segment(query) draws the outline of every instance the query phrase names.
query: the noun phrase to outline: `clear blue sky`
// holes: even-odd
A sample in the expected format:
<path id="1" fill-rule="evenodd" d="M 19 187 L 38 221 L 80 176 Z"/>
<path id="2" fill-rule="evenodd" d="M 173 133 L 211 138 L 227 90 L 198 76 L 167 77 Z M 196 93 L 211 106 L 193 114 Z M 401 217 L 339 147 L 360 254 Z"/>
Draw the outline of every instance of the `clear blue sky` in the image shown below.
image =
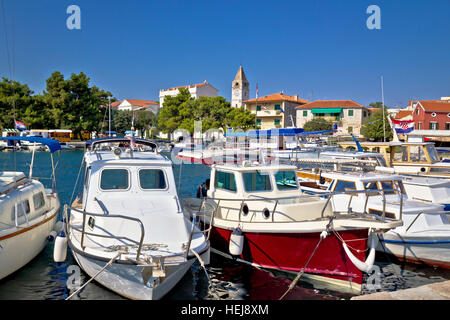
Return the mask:
<path id="1" fill-rule="evenodd" d="M 259 96 L 283 91 L 287 94 L 297 94 L 306 99 L 352 99 L 363 104 L 381 100 L 380 76 L 384 77 L 385 102 L 389 106 L 405 106 L 409 99 L 435 99 L 450 95 L 450 0 L 416 1 L 393 0 L 387 1 L 371 0 L 247 1 L 243 0 L 171 1 L 62 0 L 20 1 L 14 1 L 14 41 L 15 79 L 28 84 L 37 94 L 45 90 L 45 81 L 54 70 L 61 71 L 67 78 L 72 73 L 85 72 L 96 86 L 110 91 L 119 99 L 129 98 L 158 100 L 159 89 L 201 82 L 204 78 L 219 90 L 219 94 L 230 100 L 232 81 L 241 63 L 251 86 L 251 98 L 255 97 L 255 84 L 259 86 Z M 81 7 L 81 30 L 66 29 L 67 7 L 73 3 Z M 366 8 L 373 3 L 381 8 L 381 30 L 368 30 Z M 9 76 L 3 20 L 0 24 L 0 76 Z M 12 47 L 12 0 L 4 0 L 9 44 Z"/>

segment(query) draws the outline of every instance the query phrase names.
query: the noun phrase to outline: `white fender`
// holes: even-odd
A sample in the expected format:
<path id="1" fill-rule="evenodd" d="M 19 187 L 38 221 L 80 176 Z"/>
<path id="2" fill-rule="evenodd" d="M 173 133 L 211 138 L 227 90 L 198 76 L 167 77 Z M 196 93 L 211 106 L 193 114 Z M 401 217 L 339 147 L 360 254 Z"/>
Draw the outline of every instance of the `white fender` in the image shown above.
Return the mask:
<path id="1" fill-rule="evenodd" d="M 350 251 L 345 242 L 343 242 L 343 246 L 345 251 L 347 255 L 351 261 L 360 271 L 368 273 L 368 271 L 370 271 L 373 266 L 375 259 L 376 238 L 372 233 L 368 236 L 371 238 L 370 251 L 368 256 L 365 262 L 360 261 L 359 259 L 355 257 L 351 251 Z"/>
<path id="2" fill-rule="evenodd" d="M 230 237 L 229 244 L 229 250 L 230 254 L 235 256 L 239 256 L 242 254 L 244 243 L 244 236 L 241 230 L 242 229 L 236 228 L 238 229 L 234 229 Z"/>
<path id="3" fill-rule="evenodd" d="M 54 261 L 57 262 L 64 262 L 66 258 L 67 252 L 67 245 L 68 241 L 66 236 L 63 231 L 56 237 L 56 239 L 54 245 Z"/>

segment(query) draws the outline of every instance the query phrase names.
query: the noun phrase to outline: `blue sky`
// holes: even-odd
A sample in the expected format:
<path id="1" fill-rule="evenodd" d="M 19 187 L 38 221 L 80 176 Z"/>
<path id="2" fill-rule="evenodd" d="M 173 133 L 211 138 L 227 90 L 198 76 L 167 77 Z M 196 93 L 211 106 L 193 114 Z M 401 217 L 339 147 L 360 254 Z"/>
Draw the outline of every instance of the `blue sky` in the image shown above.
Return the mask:
<path id="1" fill-rule="evenodd" d="M 96 86 L 110 91 L 119 99 L 129 98 L 158 100 L 159 89 L 201 82 L 205 79 L 219 90 L 219 94 L 230 100 L 232 81 L 241 63 L 251 86 L 250 95 L 254 99 L 256 82 L 259 88 L 259 96 L 283 91 L 287 94 L 298 94 L 307 100 L 328 99 L 352 99 L 365 105 L 381 99 L 380 77 L 384 77 L 385 102 L 389 106 L 405 106 L 410 99 L 435 99 L 450 95 L 450 0 L 417 1 L 393 0 L 387 1 L 371 0 L 247 1 L 243 0 L 175 1 L 59 0 L 15 1 L 12 15 L 12 0 L 3 0 L 7 17 L 7 29 L 10 49 L 12 45 L 12 17 L 14 17 L 14 43 L 15 79 L 28 84 L 37 94 L 45 90 L 45 81 L 54 70 L 61 71 L 67 78 L 72 73 L 85 72 Z M 81 8 L 81 30 L 68 30 L 66 26 L 67 6 L 75 4 Z M 367 15 L 366 10 L 369 5 L 378 5 L 381 9 L 381 30 L 369 30 L 366 26 Z M 0 24 L 0 76 L 9 76 L 3 20 Z"/>

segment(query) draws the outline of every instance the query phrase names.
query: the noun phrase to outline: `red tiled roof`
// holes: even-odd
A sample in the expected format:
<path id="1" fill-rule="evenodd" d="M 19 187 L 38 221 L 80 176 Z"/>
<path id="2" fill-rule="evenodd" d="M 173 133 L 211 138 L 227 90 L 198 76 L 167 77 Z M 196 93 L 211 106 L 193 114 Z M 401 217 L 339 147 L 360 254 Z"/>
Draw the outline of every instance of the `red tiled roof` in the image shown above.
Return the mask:
<path id="1" fill-rule="evenodd" d="M 394 117 L 394 119 L 395 119 L 399 120 L 404 118 L 408 116 L 412 116 L 412 111 L 408 110 L 402 110 L 398 112 L 397 112 Z"/>
<path id="2" fill-rule="evenodd" d="M 111 107 L 116 107 L 122 103 L 122 101 L 116 101 L 111 103 Z"/>
<path id="3" fill-rule="evenodd" d="M 416 101 L 419 102 L 421 106 L 425 109 L 426 112 L 450 112 L 450 101 L 442 100 L 420 100 Z"/>
<path id="4" fill-rule="evenodd" d="M 146 107 L 150 105 L 159 105 L 159 103 L 154 101 L 148 100 L 129 99 L 124 99 L 127 101 L 131 104 L 131 105 L 136 106 Z"/>
<path id="5" fill-rule="evenodd" d="M 247 103 L 266 102 L 270 102 L 287 101 L 296 103 L 301 104 L 309 103 L 309 101 L 302 99 L 297 96 L 292 96 L 286 95 L 280 92 L 275 94 L 269 95 L 256 99 L 252 99 L 244 101 L 243 102 L 249 104 Z"/>
<path id="6" fill-rule="evenodd" d="M 320 108 L 362 108 L 369 109 L 352 100 L 319 100 L 317 101 L 311 102 L 301 106 L 298 106 L 297 109 L 301 109 Z"/>

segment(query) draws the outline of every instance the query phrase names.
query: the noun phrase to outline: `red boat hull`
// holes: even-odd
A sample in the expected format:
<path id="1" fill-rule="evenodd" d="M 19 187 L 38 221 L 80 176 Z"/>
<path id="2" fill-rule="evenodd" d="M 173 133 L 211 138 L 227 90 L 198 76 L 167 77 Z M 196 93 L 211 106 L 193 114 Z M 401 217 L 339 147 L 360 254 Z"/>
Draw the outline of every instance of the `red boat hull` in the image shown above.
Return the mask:
<path id="1" fill-rule="evenodd" d="M 265 268 L 293 272 L 298 272 L 302 270 L 311 256 L 320 239 L 320 233 L 248 233 L 244 233 L 244 247 L 240 259 L 250 262 Z M 305 273 L 317 276 L 339 280 L 345 283 L 361 285 L 363 275 L 361 271 L 357 269 L 347 256 L 341 242 L 334 233 L 330 233 L 321 243 L 305 270 Z M 339 231 L 339 235 L 345 241 L 352 252 L 359 260 L 365 261 L 368 233 L 367 229 Z M 228 254 L 229 242 L 232 231 L 213 226 L 211 233 L 211 244 L 213 248 Z"/>

